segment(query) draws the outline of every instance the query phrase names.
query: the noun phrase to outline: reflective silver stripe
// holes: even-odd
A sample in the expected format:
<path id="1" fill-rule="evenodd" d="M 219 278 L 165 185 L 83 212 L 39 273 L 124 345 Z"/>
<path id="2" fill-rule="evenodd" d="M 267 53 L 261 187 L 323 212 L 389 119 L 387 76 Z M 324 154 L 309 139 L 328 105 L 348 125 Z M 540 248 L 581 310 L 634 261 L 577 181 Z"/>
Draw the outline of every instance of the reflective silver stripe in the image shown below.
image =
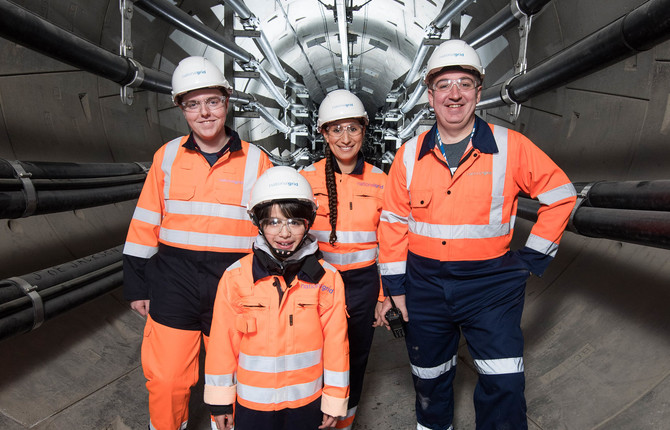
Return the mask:
<path id="1" fill-rule="evenodd" d="M 347 410 L 347 414 L 343 417 L 344 419 L 349 418 L 353 416 L 355 416 L 357 410 L 357 406 L 355 406 Z"/>
<path id="2" fill-rule="evenodd" d="M 209 216 L 239 220 L 248 220 L 250 219 L 245 207 L 215 203 L 191 201 L 167 200 L 165 206 L 166 213 L 185 215 Z"/>
<path id="3" fill-rule="evenodd" d="M 527 240 L 526 246 L 536 251 L 549 256 L 555 257 L 558 249 L 558 244 L 533 234 L 530 234 Z"/>
<path id="4" fill-rule="evenodd" d="M 434 379 L 448 372 L 457 365 L 457 355 L 454 355 L 451 360 L 434 367 L 430 368 L 425 368 L 411 365 L 412 374 L 422 379 Z"/>
<path id="5" fill-rule="evenodd" d="M 379 266 L 380 274 L 383 276 L 398 275 L 406 273 L 406 261 L 400 261 L 398 262 L 384 263 L 380 263 Z"/>
<path id="6" fill-rule="evenodd" d="M 326 261 L 325 260 L 322 264 L 322 266 L 323 268 L 331 271 L 332 272 L 336 272 L 337 270 L 336 268 Z"/>
<path id="7" fill-rule="evenodd" d="M 164 154 L 161 166 L 164 176 L 164 199 L 169 199 L 169 192 L 171 181 L 171 172 L 172 166 L 176 158 L 180 145 L 182 137 L 174 139 L 166 144 L 166 148 Z"/>
<path id="8" fill-rule="evenodd" d="M 133 256 L 147 259 L 155 255 L 158 251 L 158 247 L 142 245 L 130 242 L 125 242 L 123 253 L 125 255 Z"/>
<path id="9" fill-rule="evenodd" d="M 408 219 L 409 218 L 400 216 L 392 212 L 385 210 L 383 210 L 381 214 L 380 221 L 386 222 L 389 223 L 401 223 L 406 224 L 408 223 Z"/>
<path id="10" fill-rule="evenodd" d="M 572 197 L 576 195 L 576 191 L 572 183 L 566 184 L 538 195 L 538 199 L 540 203 L 546 205 L 550 205 L 554 203 L 567 198 Z"/>
<path id="11" fill-rule="evenodd" d="M 205 384 L 212 386 L 223 387 L 230 387 L 235 384 L 234 379 L 234 375 L 232 374 L 217 375 L 205 374 Z"/>
<path id="12" fill-rule="evenodd" d="M 433 430 L 428 427 L 426 427 L 418 423 L 417 424 L 417 430 Z M 451 425 L 446 429 L 449 430 L 453 430 L 453 425 Z"/>
<path id="13" fill-rule="evenodd" d="M 489 224 L 494 225 L 502 223 L 503 215 L 504 190 L 507 162 L 507 158 L 508 146 L 507 142 L 508 130 L 500 126 L 494 126 L 493 134 L 499 152 L 492 155 L 492 172 L 491 176 L 492 186 L 492 198 L 489 219 Z"/>
<path id="14" fill-rule="evenodd" d="M 256 403 L 265 404 L 275 404 L 283 402 L 294 401 L 306 398 L 319 392 L 323 386 L 322 375 L 319 378 L 311 382 L 301 384 L 286 386 L 279 388 L 265 388 L 246 385 L 238 382 L 237 389 L 237 394 L 240 399 Z"/>
<path id="15" fill-rule="evenodd" d="M 316 171 L 316 167 L 312 164 L 312 165 L 307 166 L 302 169 L 303 170 L 307 172 L 310 171 Z"/>
<path id="16" fill-rule="evenodd" d="M 277 373 L 289 371 L 293 371 L 307 368 L 321 363 L 322 349 L 297 354 L 274 357 L 270 356 L 254 356 L 245 354 L 240 352 L 239 357 L 239 367 L 250 371 L 266 373 Z"/>
<path id="17" fill-rule="evenodd" d="M 251 190 L 258 176 L 259 164 L 260 164 L 261 150 L 253 144 L 249 144 L 249 148 L 246 161 L 244 176 L 243 188 L 241 206 L 246 207 L 249 201 Z"/>
<path id="18" fill-rule="evenodd" d="M 499 237 L 504 236 L 509 234 L 511 229 L 510 224 L 476 225 L 448 225 L 432 224 L 415 221 L 411 215 L 409 221 L 409 231 L 418 235 L 434 239 L 478 239 Z"/>
<path id="19" fill-rule="evenodd" d="M 325 260 L 331 264 L 338 265 L 345 265 L 369 261 L 377 259 L 377 248 L 375 248 L 342 254 L 326 252 L 322 251 Z"/>
<path id="20" fill-rule="evenodd" d="M 475 359 L 474 364 L 478 372 L 478 373 L 486 375 L 496 375 L 518 373 L 524 372 L 523 357 L 512 357 L 514 358 L 492 359 L 487 360 Z"/>
<path id="21" fill-rule="evenodd" d="M 324 369 L 324 384 L 329 386 L 345 388 L 345 387 L 349 386 L 349 371 L 340 372 L 332 371 Z"/>
<path id="22" fill-rule="evenodd" d="M 132 218 L 136 220 L 151 224 L 156 226 L 160 225 L 161 221 L 161 214 L 158 212 L 151 211 L 140 207 L 136 207 Z"/>
<path id="23" fill-rule="evenodd" d="M 406 187 L 408 191 L 409 191 L 416 159 L 417 153 L 416 155 L 418 140 L 418 136 L 415 136 L 409 141 L 404 144 L 405 148 L 405 151 L 403 155 L 403 163 L 405 167 L 406 173 Z"/>
<path id="24" fill-rule="evenodd" d="M 159 238 L 168 242 L 185 245 L 190 245 L 207 247 L 222 248 L 246 250 L 250 249 L 255 237 L 236 236 L 202 233 L 167 229 L 161 226 Z"/>
<path id="25" fill-rule="evenodd" d="M 336 231 L 337 235 L 337 242 L 340 243 L 352 244 L 357 243 L 366 243 L 377 242 L 377 238 L 376 231 Z M 327 231 L 310 229 L 310 232 L 315 235 L 320 242 L 329 242 L 330 230 Z"/>
<path id="26" fill-rule="evenodd" d="M 373 166 L 372 170 L 370 171 L 373 173 L 378 173 L 376 174 L 383 173 L 384 173 L 382 169 L 378 168 L 377 166 Z"/>
<path id="27" fill-rule="evenodd" d="M 228 271 L 241 267 L 241 262 L 239 260 L 228 266 L 229 267 L 225 270 Z"/>

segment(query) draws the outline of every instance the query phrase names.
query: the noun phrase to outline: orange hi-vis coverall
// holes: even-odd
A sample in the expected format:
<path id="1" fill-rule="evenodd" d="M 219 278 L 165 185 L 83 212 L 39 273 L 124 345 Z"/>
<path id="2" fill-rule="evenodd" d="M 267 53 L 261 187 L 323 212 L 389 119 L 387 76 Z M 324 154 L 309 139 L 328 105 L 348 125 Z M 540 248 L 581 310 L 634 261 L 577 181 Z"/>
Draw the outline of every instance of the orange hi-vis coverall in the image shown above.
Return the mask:
<path id="1" fill-rule="evenodd" d="M 383 297 L 376 260 L 378 252 L 378 231 L 386 174 L 380 169 L 365 162 L 363 154 L 359 153 L 356 166 L 350 174 L 342 174 L 336 161 L 332 160 L 337 191 L 337 217 L 336 228 L 337 240 L 333 246 L 329 241 L 331 231 L 328 192 L 326 184 L 325 159 L 303 169 L 300 173 L 307 179 L 311 186 L 318 203 L 317 215 L 313 226 L 310 231 L 317 237 L 320 249 L 326 260 L 340 271 L 344 282 L 349 328 L 351 390 L 347 415 L 337 422 L 336 429 L 350 429 L 355 418 L 356 409 L 360 399 L 365 371 L 374 333 L 374 311 L 378 298 L 383 302 Z"/>
<path id="2" fill-rule="evenodd" d="M 332 416 L 345 415 L 349 390 L 349 365 L 346 315 L 342 280 L 335 268 L 319 258 L 318 247 L 313 237 L 309 235 L 298 252 L 280 264 L 273 259 L 264 238 L 259 235 L 254 246 L 254 253 L 231 265 L 224 274 L 219 285 L 214 308 L 214 316 L 205 367 L 205 386 L 204 399 L 216 416 L 217 407 L 238 404 L 235 413 L 235 429 L 248 430 L 264 428 L 282 429 L 315 428 L 321 423 L 321 414 L 314 416 L 307 406 L 321 398 L 321 411 Z M 276 417 L 291 409 L 293 423 L 277 422 Z"/>
<path id="3" fill-rule="evenodd" d="M 267 156 L 256 146 L 240 140 L 236 132 L 226 128 L 229 141 L 212 166 L 199 151 L 192 135 L 177 138 L 164 145 L 156 152 L 131 222 L 124 250 L 124 297 L 130 301 L 150 299 L 149 312 L 142 347 L 142 363 L 149 393 L 150 429 L 173 430 L 186 427 L 190 389 L 198 380 L 198 358 L 202 335 L 209 335 L 214 298 L 219 278 L 228 266 L 250 252 L 257 231 L 245 210 L 254 180 L 272 165 Z"/>
<path id="4" fill-rule="evenodd" d="M 563 171 L 545 154 L 522 134 L 484 121 L 476 116 L 473 135 L 453 175 L 437 144 L 437 126 L 405 143 L 396 154 L 386 185 L 380 228 L 380 270 L 386 295 L 404 295 L 409 316 L 405 336 L 416 393 L 417 428 L 447 430 L 453 425 L 453 381 L 461 332 L 465 338 L 479 374 L 474 398 L 478 429 L 501 428 L 527 429 L 524 392 L 523 339 L 520 326 L 527 277 L 531 273 L 541 276 L 554 256 L 576 199 L 575 189 Z M 510 252 L 510 243 L 514 229 L 519 191 L 539 200 L 538 218 L 523 249 Z"/>

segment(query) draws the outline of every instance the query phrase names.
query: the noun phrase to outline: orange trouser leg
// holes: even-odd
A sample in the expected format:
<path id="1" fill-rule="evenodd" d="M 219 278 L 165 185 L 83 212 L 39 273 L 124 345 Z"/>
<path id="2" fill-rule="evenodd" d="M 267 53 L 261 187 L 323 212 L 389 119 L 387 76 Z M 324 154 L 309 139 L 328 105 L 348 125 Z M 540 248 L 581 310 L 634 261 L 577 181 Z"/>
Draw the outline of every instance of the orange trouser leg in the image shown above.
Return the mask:
<path id="1" fill-rule="evenodd" d="M 141 350 L 143 371 L 147 380 L 146 384 L 149 394 L 150 429 L 155 430 L 170 430 L 185 429 L 188 418 L 188 406 L 191 388 L 198 382 L 199 366 L 198 358 L 200 350 L 201 331 L 195 331 L 174 329 L 157 323 L 148 316 Z"/>
<path id="2" fill-rule="evenodd" d="M 357 406 L 349 409 L 346 416 L 340 418 L 336 423 L 335 428 L 339 430 L 350 430 L 352 427 L 355 418 Z"/>

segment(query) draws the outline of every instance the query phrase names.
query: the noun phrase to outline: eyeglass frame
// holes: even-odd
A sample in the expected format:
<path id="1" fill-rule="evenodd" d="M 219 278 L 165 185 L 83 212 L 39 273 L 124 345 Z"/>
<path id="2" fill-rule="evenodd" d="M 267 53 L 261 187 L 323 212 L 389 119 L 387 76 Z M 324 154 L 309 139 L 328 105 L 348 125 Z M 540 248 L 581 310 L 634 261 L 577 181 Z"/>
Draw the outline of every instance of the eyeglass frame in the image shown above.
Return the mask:
<path id="1" fill-rule="evenodd" d="M 325 127 L 325 131 L 329 134 L 333 136 L 338 138 L 344 135 L 345 130 L 350 136 L 357 137 L 363 134 L 365 127 L 360 124 L 349 125 L 343 126 L 340 123 L 335 125 L 330 125 Z M 340 127 L 343 129 L 338 133 L 332 129 L 336 127 Z M 354 132 L 350 129 L 353 127 L 358 127 L 358 130 Z"/>
<path id="2" fill-rule="evenodd" d="M 191 113 L 199 112 L 203 106 L 209 111 L 215 111 L 223 108 L 229 97 L 222 95 L 220 96 L 215 96 L 209 97 L 203 101 L 197 100 L 185 101 L 181 101 L 180 104 L 183 110 L 187 112 L 193 112 Z M 220 100 L 221 104 L 214 107 L 207 106 L 211 101 L 216 99 Z M 195 104 L 191 109 L 186 105 L 191 103 Z"/>
<path id="3" fill-rule="evenodd" d="M 469 92 L 475 90 L 481 86 L 481 82 L 477 79 L 469 77 L 460 77 L 462 78 L 452 79 L 445 78 L 439 80 L 433 84 L 431 86 L 429 89 L 434 92 L 442 93 L 451 91 L 455 84 L 458 92 Z M 473 87 L 469 89 L 465 89 L 461 88 L 461 84 L 463 80 L 467 80 L 472 81 Z M 445 81 L 448 83 L 448 87 L 444 89 L 437 89 L 437 83 Z"/>
<path id="4" fill-rule="evenodd" d="M 285 228 L 292 234 L 298 234 L 306 232 L 309 226 L 309 220 L 305 218 L 293 217 L 289 218 L 281 219 L 277 217 L 267 217 L 269 218 L 264 218 L 259 221 L 259 228 L 265 233 L 269 226 L 265 224 L 271 221 L 276 222 L 280 221 L 281 223 L 277 231 L 267 231 L 267 233 L 272 234 L 280 234 Z M 302 221 L 302 225 L 303 231 L 297 231 L 293 230 L 289 224 L 290 221 Z M 273 229 L 278 228 L 275 226 L 271 226 L 269 227 Z"/>

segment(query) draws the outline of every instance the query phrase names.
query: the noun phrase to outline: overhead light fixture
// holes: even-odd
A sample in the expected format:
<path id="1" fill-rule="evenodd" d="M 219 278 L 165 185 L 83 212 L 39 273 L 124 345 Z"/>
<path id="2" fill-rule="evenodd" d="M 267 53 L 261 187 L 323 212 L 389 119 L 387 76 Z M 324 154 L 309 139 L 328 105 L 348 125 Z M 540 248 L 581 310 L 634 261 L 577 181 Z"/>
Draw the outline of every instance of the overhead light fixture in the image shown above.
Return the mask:
<path id="1" fill-rule="evenodd" d="M 336 0 L 336 9 L 338 28 L 340 38 L 341 54 L 344 79 L 344 86 L 346 90 L 350 90 L 349 79 L 349 59 L 348 46 L 347 23 L 345 0 Z"/>

